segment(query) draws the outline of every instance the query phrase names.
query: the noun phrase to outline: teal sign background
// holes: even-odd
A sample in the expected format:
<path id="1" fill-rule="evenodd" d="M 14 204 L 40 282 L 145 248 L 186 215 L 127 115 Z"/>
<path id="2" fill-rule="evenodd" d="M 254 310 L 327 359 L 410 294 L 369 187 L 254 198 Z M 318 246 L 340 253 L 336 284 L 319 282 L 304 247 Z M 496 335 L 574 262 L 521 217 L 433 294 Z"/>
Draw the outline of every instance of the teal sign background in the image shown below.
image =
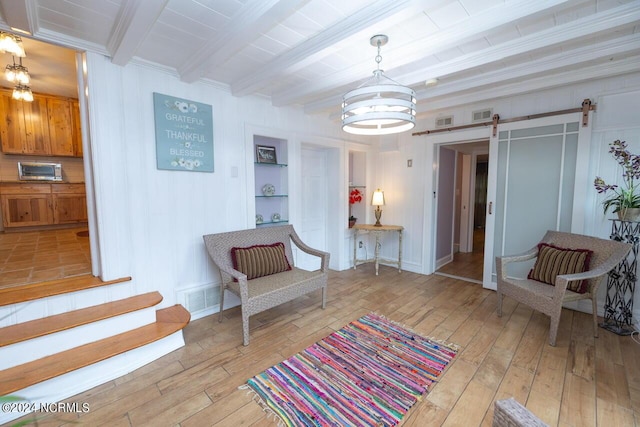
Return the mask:
<path id="1" fill-rule="evenodd" d="M 157 169 L 208 172 L 214 172 L 213 129 L 212 107 L 213 106 L 157 93 L 153 93 L 154 103 Z"/>

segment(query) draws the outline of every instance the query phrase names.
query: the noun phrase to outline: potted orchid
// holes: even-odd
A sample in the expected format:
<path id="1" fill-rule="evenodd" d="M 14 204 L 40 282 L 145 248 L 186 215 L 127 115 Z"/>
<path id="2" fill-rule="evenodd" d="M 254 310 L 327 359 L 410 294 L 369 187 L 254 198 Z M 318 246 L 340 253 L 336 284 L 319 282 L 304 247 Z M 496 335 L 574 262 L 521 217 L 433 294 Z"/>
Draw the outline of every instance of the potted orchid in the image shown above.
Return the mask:
<path id="1" fill-rule="evenodd" d="M 610 143 L 610 149 L 609 151 L 617 162 L 622 168 L 622 174 L 623 184 L 620 186 L 613 184 L 606 184 L 604 180 L 600 177 L 596 177 L 594 184 L 595 188 L 599 194 L 608 194 L 608 197 L 602 202 L 605 215 L 611 208 L 613 213 L 617 213 L 619 219 L 632 220 L 638 220 L 640 217 L 640 194 L 638 194 L 638 180 L 640 180 L 640 155 L 629 153 L 626 141 L 617 140 Z"/>
<path id="2" fill-rule="evenodd" d="M 349 198 L 349 204 L 350 204 L 349 208 L 350 212 L 349 221 L 349 228 L 352 228 L 355 224 L 357 220 L 357 218 L 353 216 L 352 211 L 351 213 L 352 207 L 352 205 L 356 203 L 360 203 L 362 200 L 362 193 L 359 189 L 355 188 L 350 191 Z"/>

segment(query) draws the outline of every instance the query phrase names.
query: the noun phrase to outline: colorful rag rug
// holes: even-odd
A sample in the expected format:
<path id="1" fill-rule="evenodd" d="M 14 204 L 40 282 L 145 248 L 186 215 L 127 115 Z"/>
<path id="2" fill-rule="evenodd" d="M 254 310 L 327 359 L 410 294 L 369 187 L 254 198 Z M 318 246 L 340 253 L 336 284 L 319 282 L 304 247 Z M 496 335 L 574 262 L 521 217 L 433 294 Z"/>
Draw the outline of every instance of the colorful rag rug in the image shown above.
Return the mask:
<path id="1" fill-rule="evenodd" d="M 457 348 L 420 336 L 380 315 L 370 313 L 349 324 L 299 353 L 248 380 L 247 384 L 267 411 L 278 416 L 280 425 L 291 426 L 395 426 L 404 415 L 428 390 L 456 354 Z"/>

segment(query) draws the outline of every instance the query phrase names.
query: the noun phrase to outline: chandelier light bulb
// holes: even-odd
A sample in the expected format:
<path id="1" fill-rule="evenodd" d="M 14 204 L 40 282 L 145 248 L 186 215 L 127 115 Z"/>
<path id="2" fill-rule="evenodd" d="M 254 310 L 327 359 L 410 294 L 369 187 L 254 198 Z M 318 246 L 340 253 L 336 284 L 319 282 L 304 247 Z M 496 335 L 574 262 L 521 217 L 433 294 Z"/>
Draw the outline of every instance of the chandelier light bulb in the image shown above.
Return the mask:
<path id="1" fill-rule="evenodd" d="M 15 57 L 14 62 L 6 66 L 5 73 L 5 77 L 9 82 L 16 83 L 23 85 L 27 85 L 30 81 L 30 77 L 27 68 L 22 65 L 22 60 L 20 57 L 20 63 L 15 65 Z"/>
<path id="2" fill-rule="evenodd" d="M 25 51 L 23 46 L 21 37 L 8 33 L 0 31 L 0 52 L 9 53 L 15 56 L 20 57 L 25 57 L 26 55 Z"/>
<path id="3" fill-rule="evenodd" d="M 12 99 L 19 100 L 29 102 L 33 102 L 33 94 L 30 87 L 25 85 L 18 84 L 14 88 L 12 95 Z"/>

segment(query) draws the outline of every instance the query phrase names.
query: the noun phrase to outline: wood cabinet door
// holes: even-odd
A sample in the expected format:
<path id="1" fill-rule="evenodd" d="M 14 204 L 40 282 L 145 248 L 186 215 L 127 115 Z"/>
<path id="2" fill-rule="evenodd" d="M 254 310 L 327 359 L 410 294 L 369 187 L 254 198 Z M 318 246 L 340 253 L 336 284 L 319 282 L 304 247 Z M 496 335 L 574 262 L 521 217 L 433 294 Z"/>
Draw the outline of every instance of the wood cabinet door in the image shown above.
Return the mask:
<path id="1" fill-rule="evenodd" d="M 50 138 L 47 111 L 47 99 L 36 95 L 33 102 L 29 102 L 17 101 L 23 104 L 26 132 L 26 142 L 27 146 L 24 152 L 25 154 L 40 155 L 50 155 Z"/>
<path id="2" fill-rule="evenodd" d="M 53 207 L 54 223 L 59 224 L 83 222 L 87 222 L 87 217 L 86 198 L 84 194 L 80 195 L 76 194 L 53 194 Z"/>
<path id="3" fill-rule="evenodd" d="M 62 156 L 74 156 L 73 132 L 72 130 L 73 126 L 70 101 L 66 99 L 47 98 L 48 125 L 50 138 L 50 149 L 51 155 Z"/>
<path id="4" fill-rule="evenodd" d="M 26 140 L 26 129 L 23 106 L 24 102 L 13 100 L 11 93 L 3 92 L 0 95 L 0 110 L 1 114 L 0 127 L 0 137 L 2 152 L 9 154 L 23 154 L 27 145 Z"/>
<path id="5" fill-rule="evenodd" d="M 3 221 L 4 228 L 45 225 L 52 224 L 51 195 L 1 195 L 0 200 L 2 205 Z"/>
<path id="6" fill-rule="evenodd" d="M 81 132 L 81 123 L 79 107 L 79 102 L 76 100 L 72 100 L 70 104 L 72 120 L 72 137 L 74 152 L 75 157 L 83 157 L 82 135 Z"/>

